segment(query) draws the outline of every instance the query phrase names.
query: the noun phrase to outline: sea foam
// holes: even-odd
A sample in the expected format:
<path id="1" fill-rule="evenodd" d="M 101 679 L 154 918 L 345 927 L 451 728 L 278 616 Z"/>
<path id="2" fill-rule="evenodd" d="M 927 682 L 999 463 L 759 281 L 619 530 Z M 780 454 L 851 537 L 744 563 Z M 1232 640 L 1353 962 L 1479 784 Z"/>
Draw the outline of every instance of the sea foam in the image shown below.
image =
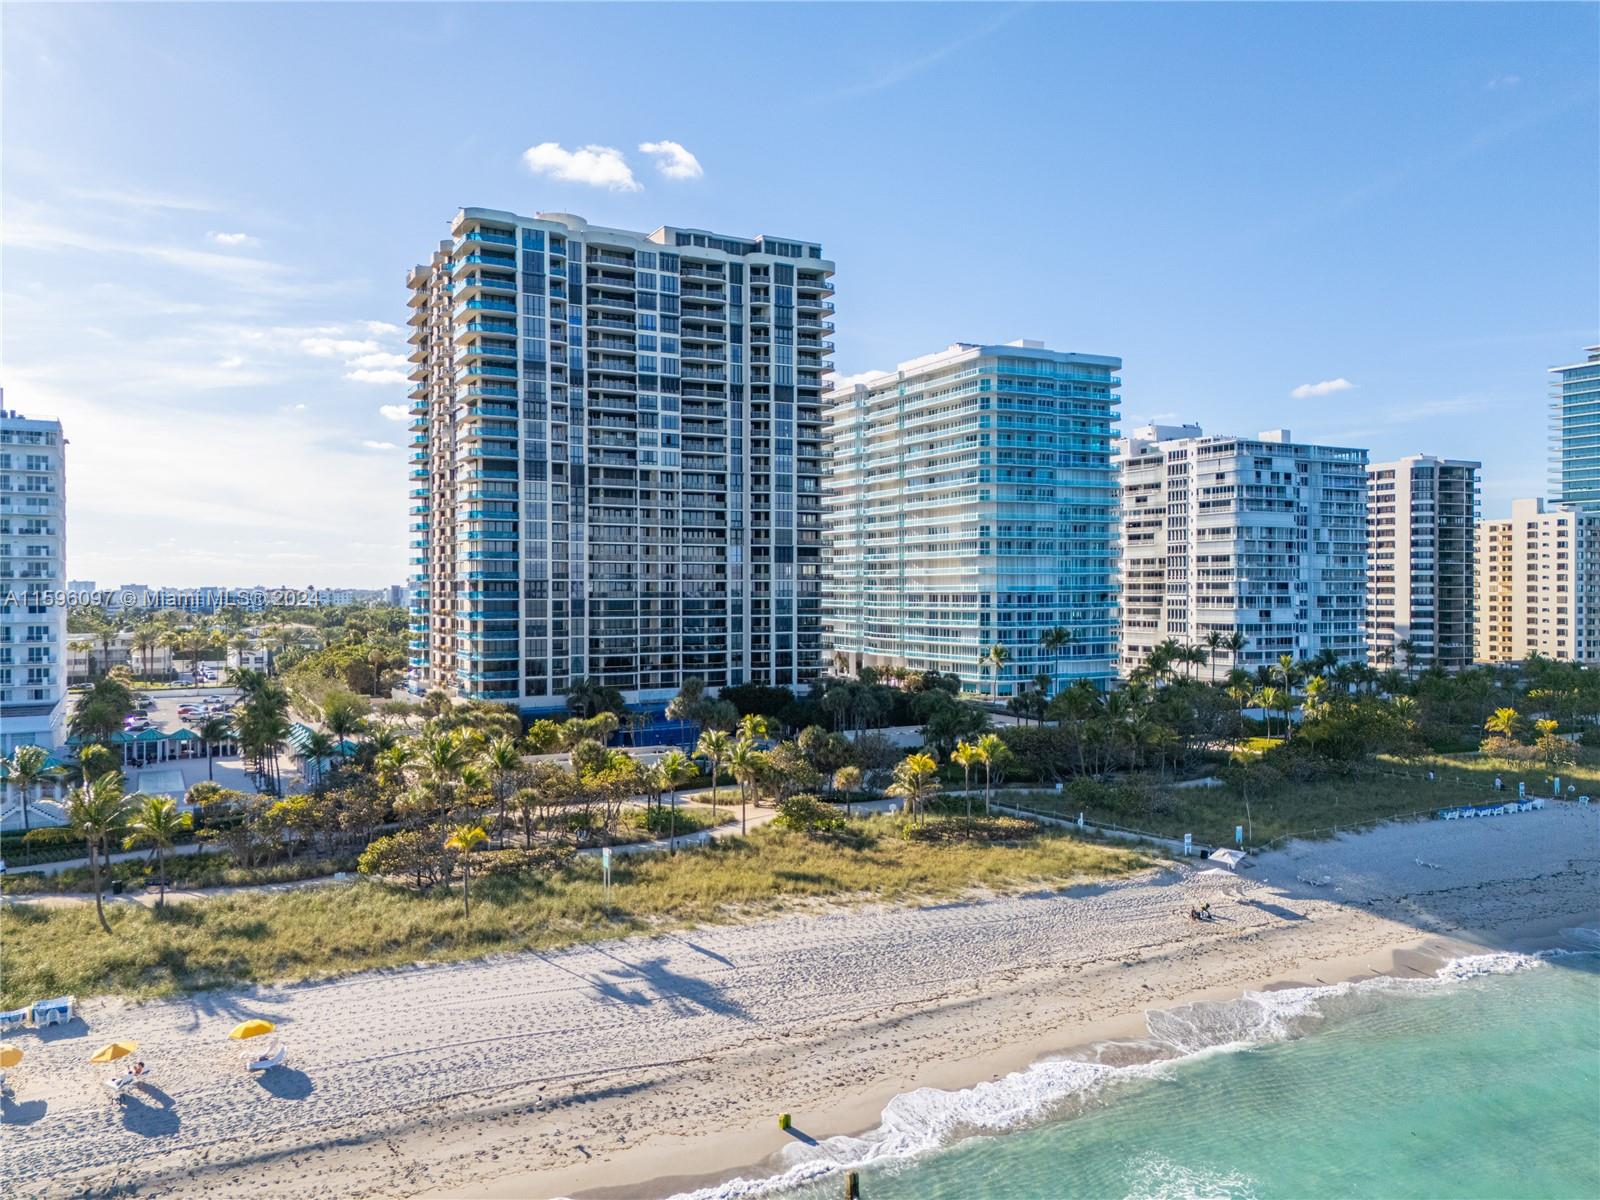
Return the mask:
<path id="1" fill-rule="evenodd" d="M 949 1146 L 966 1138 L 1004 1133 L 1036 1124 L 1071 1102 L 1091 1099 L 1109 1086 L 1162 1075 L 1176 1064 L 1213 1054 L 1234 1052 L 1296 1037 L 1324 1018 L 1330 1002 L 1381 992 L 1411 992 L 1542 967 L 1548 958 L 1600 951 L 1600 931 L 1564 930 L 1569 940 L 1596 947 L 1594 951 L 1492 952 L 1451 959 L 1432 976 L 1409 978 L 1381 976 L 1332 984 L 1245 993 L 1236 1000 L 1198 1003 L 1146 1012 L 1148 1040 L 1122 1047 L 1143 1061 L 1120 1065 L 1066 1058 L 1041 1060 L 1020 1071 L 958 1091 L 923 1088 L 896 1096 L 885 1106 L 879 1126 L 863 1134 L 835 1136 L 814 1144 L 794 1144 L 784 1148 L 782 1168 L 769 1177 L 735 1179 L 679 1196 L 674 1200 L 738 1200 L 781 1193 L 845 1170 L 909 1160 Z M 1250 1196 L 1248 1179 L 1199 1177 L 1173 1164 L 1152 1162 L 1144 1165 L 1140 1194 L 1161 1197 Z"/>

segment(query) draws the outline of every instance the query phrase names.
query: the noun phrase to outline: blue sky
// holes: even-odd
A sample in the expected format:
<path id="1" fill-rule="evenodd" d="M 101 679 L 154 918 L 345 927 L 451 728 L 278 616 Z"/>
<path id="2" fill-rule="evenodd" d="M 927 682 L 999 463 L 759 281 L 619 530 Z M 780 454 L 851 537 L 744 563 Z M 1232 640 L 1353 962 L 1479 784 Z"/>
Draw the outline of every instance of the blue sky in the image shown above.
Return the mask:
<path id="1" fill-rule="evenodd" d="M 104 583 L 381 585 L 405 577 L 405 496 L 404 271 L 442 237 L 459 205 L 577 212 L 596 222 L 650 230 L 663 223 L 820 240 L 838 267 L 838 371 L 858 374 L 962 340 L 1038 337 L 1054 347 L 1123 356 L 1125 427 L 1158 415 L 1229 433 L 1285 425 L 1302 437 L 1370 447 L 1376 457 L 1422 451 L 1483 459 L 1486 514 L 1545 490 L 1546 372 L 1600 339 L 1600 9 L 1592 5 L 762 6 L 7 5 L 3 13 L 4 384 L 8 406 L 70 423 L 70 574 Z"/>

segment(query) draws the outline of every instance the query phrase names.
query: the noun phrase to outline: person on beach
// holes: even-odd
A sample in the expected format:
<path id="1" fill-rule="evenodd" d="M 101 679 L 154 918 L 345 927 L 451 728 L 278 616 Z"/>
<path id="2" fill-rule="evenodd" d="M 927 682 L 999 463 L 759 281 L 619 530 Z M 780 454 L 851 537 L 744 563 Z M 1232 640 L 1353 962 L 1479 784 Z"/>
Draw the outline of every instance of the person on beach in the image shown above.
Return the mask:
<path id="1" fill-rule="evenodd" d="M 146 1066 L 142 1061 L 138 1061 L 134 1066 L 131 1072 L 131 1077 L 138 1078 L 146 1074 Z"/>

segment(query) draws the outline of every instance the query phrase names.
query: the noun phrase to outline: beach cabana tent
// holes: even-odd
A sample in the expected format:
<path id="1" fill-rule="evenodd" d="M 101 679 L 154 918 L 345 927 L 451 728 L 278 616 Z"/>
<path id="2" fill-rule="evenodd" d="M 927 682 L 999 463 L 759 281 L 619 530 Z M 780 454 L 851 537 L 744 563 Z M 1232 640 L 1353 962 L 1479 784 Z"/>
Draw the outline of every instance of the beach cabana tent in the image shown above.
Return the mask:
<path id="1" fill-rule="evenodd" d="M 1235 869 L 1247 857 L 1243 851 L 1227 848 L 1219 848 L 1211 853 L 1208 857 L 1209 861 L 1221 863 L 1230 869 Z"/>

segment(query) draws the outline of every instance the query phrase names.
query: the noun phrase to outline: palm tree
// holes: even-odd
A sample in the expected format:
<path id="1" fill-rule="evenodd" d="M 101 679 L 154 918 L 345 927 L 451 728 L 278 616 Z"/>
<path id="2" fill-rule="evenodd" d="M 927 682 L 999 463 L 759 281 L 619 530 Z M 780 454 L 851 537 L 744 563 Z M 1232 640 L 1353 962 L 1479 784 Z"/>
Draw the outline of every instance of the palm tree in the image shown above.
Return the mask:
<path id="1" fill-rule="evenodd" d="M 1406 675 L 1408 681 L 1413 678 L 1414 667 L 1417 660 L 1425 656 L 1417 642 L 1409 638 L 1398 640 L 1395 644 L 1395 649 L 1405 657 L 1404 667 Z"/>
<path id="2" fill-rule="evenodd" d="M 999 684 L 1006 663 L 1010 656 L 1009 651 L 1002 643 L 996 643 L 990 647 L 980 664 L 980 673 L 985 668 L 991 669 L 994 673 L 994 688 L 993 697 L 996 703 L 999 698 Z"/>
<path id="3" fill-rule="evenodd" d="M 1072 640 L 1071 631 L 1060 625 L 1045 630 L 1040 636 L 1040 643 L 1046 654 L 1050 656 L 1053 667 L 1050 692 L 1054 692 L 1059 665 L 1059 660 Z"/>
<path id="4" fill-rule="evenodd" d="M 461 824 L 454 828 L 444 844 L 445 848 L 459 852 L 462 856 L 464 918 L 470 916 L 470 900 L 469 891 L 470 869 L 470 855 L 475 848 L 488 840 L 488 835 L 479 824 Z"/>
<path id="5" fill-rule="evenodd" d="M 510 790 L 508 784 L 523 767 L 522 757 L 515 738 L 503 735 L 494 739 L 485 747 L 480 759 L 481 766 L 489 777 L 492 793 L 498 808 L 498 818 L 497 829 L 502 830 L 502 845 L 507 806 Z"/>
<path id="6" fill-rule="evenodd" d="M 3 762 L 6 780 L 18 790 L 21 807 L 23 831 L 29 830 L 29 807 L 30 794 L 35 793 L 46 773 L 48 751 L 41 747 L 33 745 L 22 745 L 15 748 L 10 760 Z"/>
<path id="7" fill-rule="evenodd" d="M 740 719 L 738 730 L 738 735 L 741 740 L 757 741 L 769 737 L 769 724 L 766 717 L 755 714 L 747 714 Z"/>
<path id="8" fill-rule="evenodd" d="M 1248 645 L 1248 637 L 1240 631 L 1236 630 L 1224 638 L 1222 645 L 1230 654 L 1230 662 L 1236 667 L 1240 656 Z"/>
<path id="9" fill-rule="evenodd" d="M 1487 732 L 1500 735 L 1509 739 L 1518 738 L 1523 721 L 1521 714 L 1513 707 L 1502 707 L 1495 710 L 1485 722 L 1484 726 Z"/>
<path id="10" fill-rule="evenodd" d="M 197 732 L 205 747 L 208 764 L 208 780 L 214 780 L 213 764 L 218 745 L 230 737 L 232 730 L 232 722 L 227 718 L 220 715 L 215 715 L 205 719 L 197 728 Z"/>
<path id="11" fill-rule="evenodd" d="M 894 782 L 886 789 L 887 794 L 904 799 L 907 812 L 914 820 L 918 818 L 926 801 L 938 792 L 937 773 L 937 763 L 931 755 L 923 753 L 908 755 L 897 765 L 893 773 Z"/>
<path id="12" fill-rule="evenodd" d="M 697 774 L 696 768 L 681 751 L 671 750 L 662 755 L 656 766 L 661 782 L 668 792 L 671 809 L 669 832 L 669 850 L 675 850 L 675 827 L 677 803 L 677 788 Z"/>
<path id="13" fill-rule="evenodd" d="M 1266 714 L 1267 737 L 1272 738 L 1271 714 L 1276 709 L 1282 708 L 1287 722 L 1287 710 L 1288 702 L 1286 693 L 1275 686 L 1269 685 L 1257 691 L 1253 701 L 1259 706 L 1263 708 Z"/>
<path id="14" fill-rule="evenodd" d="M 364 730 L 365 722 L 357 709 L 348 704 L 331 705 L 331 710 L 324 714 L 324 725 L 328 732 L 337 742 L 342 743 L 352 740 Z"/>
<path id="15" fill-rule="evenodd" d="M 991 809 L 991 789 L 993 768 L 1002 763 L 1010 754 L 1009 749 L 1001 738 L 997 735 L 990 733 L 979 738 L 976 747 L 985 770 L 985 815 L 989 817 Z"/>
<path id="16" fill-rule="evenodd" d="M 68 798 L 67 809 L 70 828 L 86 843 L 99 923 L 107 934 L 112 932 L 104 914 L 101 875 L 101 853 L 107 853 L 110 840 L 120 832 L 126 821 L 127 805 L 124 780 L 120 772 L 112 771 L 101 775 L 92 781 L 73 789 Z"/>
<path id="17" fill-rule="evenodd" d="M 381 648 L 375 648 L 366 655 L 366 660 L 373 673 L 373 696 L 378 697 L 382 695 L 382 682 L 384 670 L 388 667 L 389 657 Z"/>
<path id="18" fill-rule="evenodd" d="M 849 655 L 843 651 L 834 651 L 832 661 L 833 673 L 838 676 L 844 677 L 849 675 Z"/>
<path id="19" fill-rule="evenodd" d="M 432 795 L 441 823 L 447 814 L 450 794 L 470 760 L 470 755 L 466 743 L 452 730 L 443 734 L 435 734 L 422 740 L 415 760 L 423 782 Z"/>
<path id="20" fill-rule="evenodd" d="M 963 790 L 966 806 L 966 824 L 970 828 L 971 814 L 970 779 L 972 768 L 982 762 L 982 755 L 976 745 L 963 741 L 957 745 L 950 755 L 951 761 L 963 767 Z"/>
<path id="21" fill-rule="evenodd" d="M 1219 630 L 1214 629 L 1207 632 L 1204 639 L 1204 644 L 1208 653 L 1208 658 L 1211 667 L 1210 682 L 1215 686 L 1216 680 L 1216 670 L 1218 653 L 1224 648 L 1228 638 Z"/>
<path id="22" fill-rule="evenodd" d="M 308 774 L 314 772 L 313 788 L 317 795 L 321 796 L 326 765 L 336 751 L 336 744 L 331 735 L 324 731 L 317 730 L 310 733 L 301 749 L 302 758 Z"/>
<path id="23" fill-rule="evenodd" d="M 762 762 L 762 754 L 752 737 L 741 736 L 733 746 L 728 756 L 728 764 L 739 787 L 741 812 L 740 817 L 741 836 L 746 833 L 746 806 L 749 786 L 753 783 Z M 746 717 L 745 721 L 751 721 L 752 717 Z"/>
<path id="24" fill-rule="evenodd" d="M 142 845 L 151 845 L 157 858 L 159 894 L 157 908 L 163 908 L 166 883 L 166 857 L 180 835 L 192 827 L 192 816 L 188 813 L 180 813 L 174 801 L 166 796 L 144 795 L 136 798 L 141 802 L 132 811 L 128 826 L 129 831 L 123 842 L 125 848 L 132 849 Z"/>
<path id="25" fill-rule="evenodd" d="M 720 766 L 728 757 L 733 747 L 733 740 L 727 732 L 720 730 L 707 730 L 701 734 L 695 750 L 696 755 L 710 760 L 713 786 L 712 792 L 713 822 L 716 820 L 719 791 L 719 774 Z"/>
<path id="26" fill-rule="evenodd" d="M 146 622 L 135 630 L 132 639 L 132 647 L 139 652 L 143 669 L 143 678 L 149 679 L 151 654 L 155 647 L 161 643 L 162 631 L 153 624 Z"/>
<path id="27" fill-rule="evenodd" d="M 1316 675 L 1307 680 L 1304 690 L 1305 696 L 1303 710 L 1307 716 L 1314 715 L 1315 711 L 1326 701 L 1326 694 L 1329 684 L 1327 677 L 1322 675 Z"/>

